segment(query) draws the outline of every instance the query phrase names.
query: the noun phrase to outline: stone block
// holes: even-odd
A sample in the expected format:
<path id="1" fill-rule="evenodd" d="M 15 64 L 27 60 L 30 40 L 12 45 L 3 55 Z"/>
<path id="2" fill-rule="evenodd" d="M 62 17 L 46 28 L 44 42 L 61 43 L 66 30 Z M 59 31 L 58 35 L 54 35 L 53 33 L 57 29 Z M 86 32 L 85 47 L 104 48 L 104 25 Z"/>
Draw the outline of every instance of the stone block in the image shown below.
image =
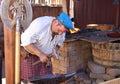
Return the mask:
<path id="1" fill-rule="evenodd" d="M 120 69 L 118 68 L 107 68 L 106 71 L 106 73 L 114 77 L 117 76 L 119 76 L 120 74 Z"/>
<path id="2" fill-rule="evenodd" d="M 114 78 L 114 77 L 111 76 L 107 74 L 100 74 L 90 73 L 90 78 L 97 79 L 110 80 Z"/>
<path id="3" fill-rule="evenodd" d="M 94 61 L 89 61 L 88 63 L 88 67 L 92 73 L 97 73 L 98 74 L 105 73 L 105 67 L 104 67 L 93 62 Z"/>
<path id="4" fill-rule="evenodd" d="M 104 80 L 102 79 L 96 79 L 96 83 L 98 84 L 104 82 Z"/>

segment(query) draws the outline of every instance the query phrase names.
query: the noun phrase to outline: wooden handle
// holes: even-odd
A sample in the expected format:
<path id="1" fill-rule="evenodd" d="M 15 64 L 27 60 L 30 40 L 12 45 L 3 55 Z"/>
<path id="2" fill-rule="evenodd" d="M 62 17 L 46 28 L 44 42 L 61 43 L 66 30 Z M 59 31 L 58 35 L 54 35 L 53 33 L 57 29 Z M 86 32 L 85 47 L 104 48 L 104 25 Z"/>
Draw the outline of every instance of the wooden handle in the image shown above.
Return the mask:
<path id="1" fill-rule="evenodd" d="M 40 61 L 37 61 L 32 64 L 33 66 L 40 63 L 42 61 L 38 60 Z M 47 59 L 51 59 L 52 55 L 53 54 L 51 54 L 47 56 L 49 58 Z M 50 61 L 51 60 L 48 60 L 47 64 L 49 65 Z"/>
<path id="2" fill-rule="evenodd" d="M 40 63 L 41 61 L 40 60 L 35 62 L 32 64 L 34 66 Z"/>
<path id="3" fill-rule="evenodd" d="M 19 84 L 20 80 L 20 32 L 16 32 L 16 37 L 15 50 L 15 84 Z"/>

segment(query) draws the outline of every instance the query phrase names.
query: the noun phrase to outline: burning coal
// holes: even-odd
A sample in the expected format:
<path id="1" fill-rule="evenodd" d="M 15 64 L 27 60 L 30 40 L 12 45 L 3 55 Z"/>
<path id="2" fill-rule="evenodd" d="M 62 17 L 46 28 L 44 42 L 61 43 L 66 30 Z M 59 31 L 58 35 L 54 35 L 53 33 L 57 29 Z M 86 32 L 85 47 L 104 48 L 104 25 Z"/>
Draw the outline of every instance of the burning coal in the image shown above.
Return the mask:
<path id="1" fill-rule="evenodd" d="M 76 28 L 73 30 L 70 29 L 70 32 L 71 34 L 76 33 L 81 30 L 78 28 Z"/>

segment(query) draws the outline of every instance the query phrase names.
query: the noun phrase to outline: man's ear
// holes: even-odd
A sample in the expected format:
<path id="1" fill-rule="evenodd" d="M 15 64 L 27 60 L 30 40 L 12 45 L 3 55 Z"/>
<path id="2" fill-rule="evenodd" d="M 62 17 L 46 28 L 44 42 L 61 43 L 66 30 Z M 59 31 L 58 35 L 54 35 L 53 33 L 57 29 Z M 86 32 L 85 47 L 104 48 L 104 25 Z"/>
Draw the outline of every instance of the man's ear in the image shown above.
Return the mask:
<path id="1" fill-rule="evenodd" d="M 53 22 L 55 22 L 53 23 L 57 25 L 59 22 L 56 18 Z"/>

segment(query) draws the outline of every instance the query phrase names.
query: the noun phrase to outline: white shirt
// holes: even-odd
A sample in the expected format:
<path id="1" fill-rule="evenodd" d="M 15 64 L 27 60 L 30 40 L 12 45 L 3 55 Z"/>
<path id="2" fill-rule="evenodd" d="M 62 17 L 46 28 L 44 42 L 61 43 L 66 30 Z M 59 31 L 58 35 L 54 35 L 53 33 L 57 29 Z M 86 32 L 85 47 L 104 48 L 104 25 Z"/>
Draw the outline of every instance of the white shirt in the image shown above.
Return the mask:
<path id="1" fill-rule="evenodd" d="M 30 44 L 32 43 L 40 50 L 46 54 L 50 54 L 53 53 L 54 50 L 56 45 L 59 45 L 61 47 L 63 42 L 65 39 L 65 33 L 64 33 L 61 35 L 56 35 L 52 41 L 52 37 L 51 24 L 53 19 L 55 19 L 55 17 L 43 16 L 45 17 L 40 17 L 34 20 L 30 25 L 25 31 L 25 32 L 22 33 L 21 38 L 21 46 L 25 46 Z"/>

